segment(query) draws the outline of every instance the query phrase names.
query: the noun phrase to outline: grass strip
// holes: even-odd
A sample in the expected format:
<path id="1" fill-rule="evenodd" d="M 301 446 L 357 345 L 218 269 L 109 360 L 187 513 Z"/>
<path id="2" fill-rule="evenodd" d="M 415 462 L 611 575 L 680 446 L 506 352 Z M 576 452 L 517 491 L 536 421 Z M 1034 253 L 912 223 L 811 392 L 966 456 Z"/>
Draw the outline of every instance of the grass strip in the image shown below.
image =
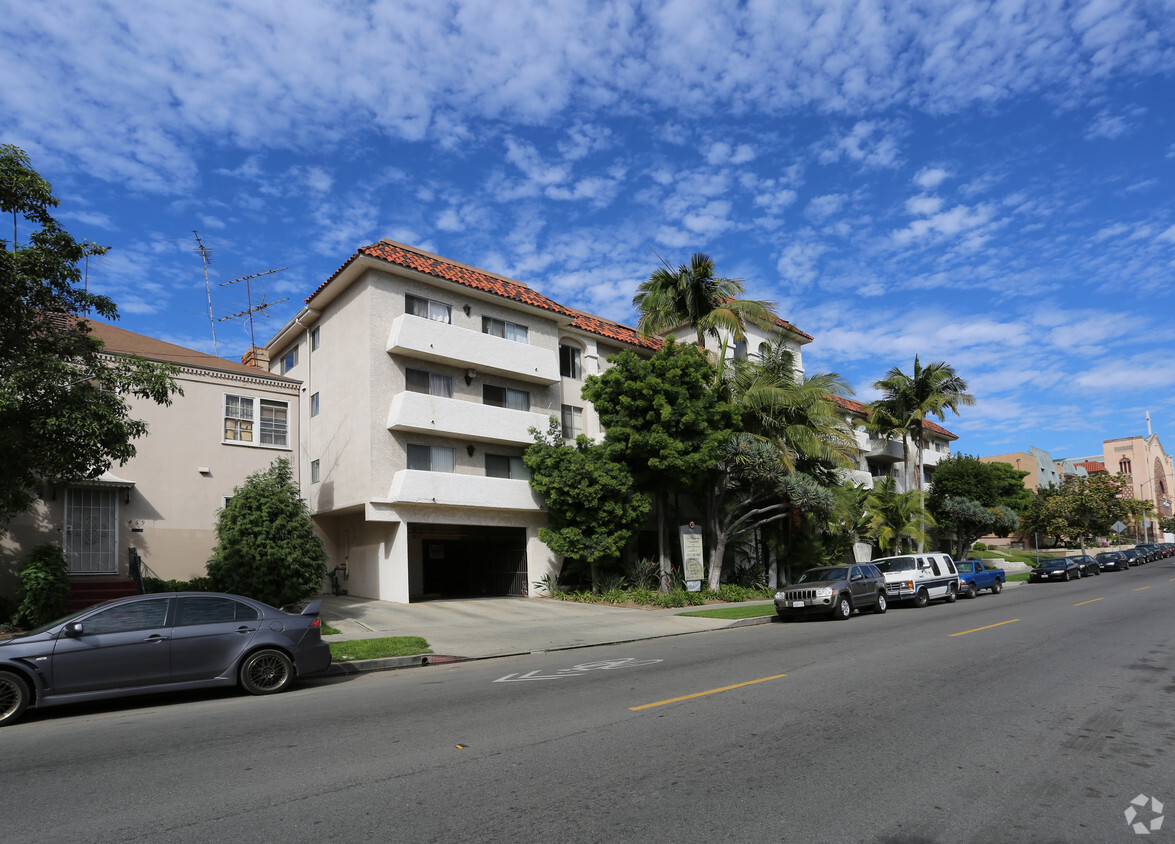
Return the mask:
<path id="1" fill-rule="evenodd" d="M 683 616 L 728 619 L 740 619 L 773 615 L 777 612 L 772 602 L 771 604 L 764 604 L 744 605 L 678 613 L 676 615 Z"/>
<path id="2" fill-rule="evenodd" d="M 352 640 L 329 643 L 333 659 L 337 661 L 346 661 L 416 655 L 433 653 L 428 643 L 424 638 L 410 636 Z"/>

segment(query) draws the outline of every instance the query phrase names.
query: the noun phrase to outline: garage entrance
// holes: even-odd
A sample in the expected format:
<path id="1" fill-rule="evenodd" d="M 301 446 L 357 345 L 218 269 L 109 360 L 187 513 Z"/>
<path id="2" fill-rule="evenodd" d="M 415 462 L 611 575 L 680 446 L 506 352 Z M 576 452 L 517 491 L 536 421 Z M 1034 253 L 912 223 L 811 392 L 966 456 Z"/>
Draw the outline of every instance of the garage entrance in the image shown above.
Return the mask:
<path id="1" fill-rule="evenodd" d="M 414 546 L 418 540 L 422 553 L 423 592 L 429 597 L 485 597 L 524 596 L 528 595 L 526 544 L 526 530 L 521 528 L 487 527 L 454 525 L 410 524 L 408 537 Z"/>

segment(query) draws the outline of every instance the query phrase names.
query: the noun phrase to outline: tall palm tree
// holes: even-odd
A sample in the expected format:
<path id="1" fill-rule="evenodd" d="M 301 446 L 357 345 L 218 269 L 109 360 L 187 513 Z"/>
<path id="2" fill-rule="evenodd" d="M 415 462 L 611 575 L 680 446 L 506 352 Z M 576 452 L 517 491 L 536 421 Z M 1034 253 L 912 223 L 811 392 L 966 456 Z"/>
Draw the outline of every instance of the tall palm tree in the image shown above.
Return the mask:
<path id="1" fill-rule="evenodd" d="M 745 290 L 741 280 L 716 277 L 714 261 L 704 253 L 694 253 L 688 265 L 682 264 L 675 270 L 666 262 L 641 283 L 632 305 L 640 312 L 637 327 L 645 337 L 665 332 L 688 324 L 696 330 L 698 348 L 704 352 L 706 335 L 719 338 L 722 331 L 727 331 L 735 341 L 745 339 L 745 329 L 748 322 L 769 326 L 776 317 L 773 303 L 740 299 Z"/>
<path id="2" fill-rule="evenodd" d="M 975 397 L 967 392 L 967 382 L 946 362 L 936 362 L 923 367 L 916 355 L 912 375 L 905 374 L 897 367 L 892 368 L 883 379 L 874 383 L 874 388 L 882 391 L 882 398 L 870 403 L 867 427 L 870 432 L 888 438 L 896 434 L 902 435 L 904 465 L 909 466 L 908 442 L 912 441 L 918 452 L 916 489 L 921 492 L 923 485 L 923 456 L 925 444 L 925 420 L 929 415 L 945 421 L 945 411 L 950 410 L 957 415 L 959 405 L 975 405 Z"/>

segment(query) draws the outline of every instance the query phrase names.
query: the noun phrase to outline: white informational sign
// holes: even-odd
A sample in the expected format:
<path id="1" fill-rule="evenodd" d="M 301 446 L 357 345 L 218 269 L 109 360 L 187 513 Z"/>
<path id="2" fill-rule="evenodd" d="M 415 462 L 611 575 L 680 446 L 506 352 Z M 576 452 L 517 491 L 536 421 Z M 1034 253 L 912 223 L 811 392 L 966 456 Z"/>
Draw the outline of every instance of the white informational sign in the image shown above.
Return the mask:
<path id="1" fill-rule="evenodd" d="M 704 538 L 700 528 L 692 522 L 688 525 L 680 526 L 680 531 L 684 576 L 688 591 L 696 592 L 701 590 L 701 583 L 705 576 L 704 561 Z"/>

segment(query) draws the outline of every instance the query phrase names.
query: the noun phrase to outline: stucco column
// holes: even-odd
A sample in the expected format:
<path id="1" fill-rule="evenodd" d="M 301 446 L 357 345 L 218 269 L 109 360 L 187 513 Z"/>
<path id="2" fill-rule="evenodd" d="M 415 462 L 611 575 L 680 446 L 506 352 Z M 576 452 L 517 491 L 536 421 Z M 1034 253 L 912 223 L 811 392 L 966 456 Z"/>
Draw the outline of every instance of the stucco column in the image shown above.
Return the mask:
<path id="1" fill-rule="evenodd" d="M 379 574 L 379 600 L 405 604 L 409 603 L 409 549 L 407 524 L 403 522 L 395 522 L 384 525 L 385 533 L 380 545 Z"/>

